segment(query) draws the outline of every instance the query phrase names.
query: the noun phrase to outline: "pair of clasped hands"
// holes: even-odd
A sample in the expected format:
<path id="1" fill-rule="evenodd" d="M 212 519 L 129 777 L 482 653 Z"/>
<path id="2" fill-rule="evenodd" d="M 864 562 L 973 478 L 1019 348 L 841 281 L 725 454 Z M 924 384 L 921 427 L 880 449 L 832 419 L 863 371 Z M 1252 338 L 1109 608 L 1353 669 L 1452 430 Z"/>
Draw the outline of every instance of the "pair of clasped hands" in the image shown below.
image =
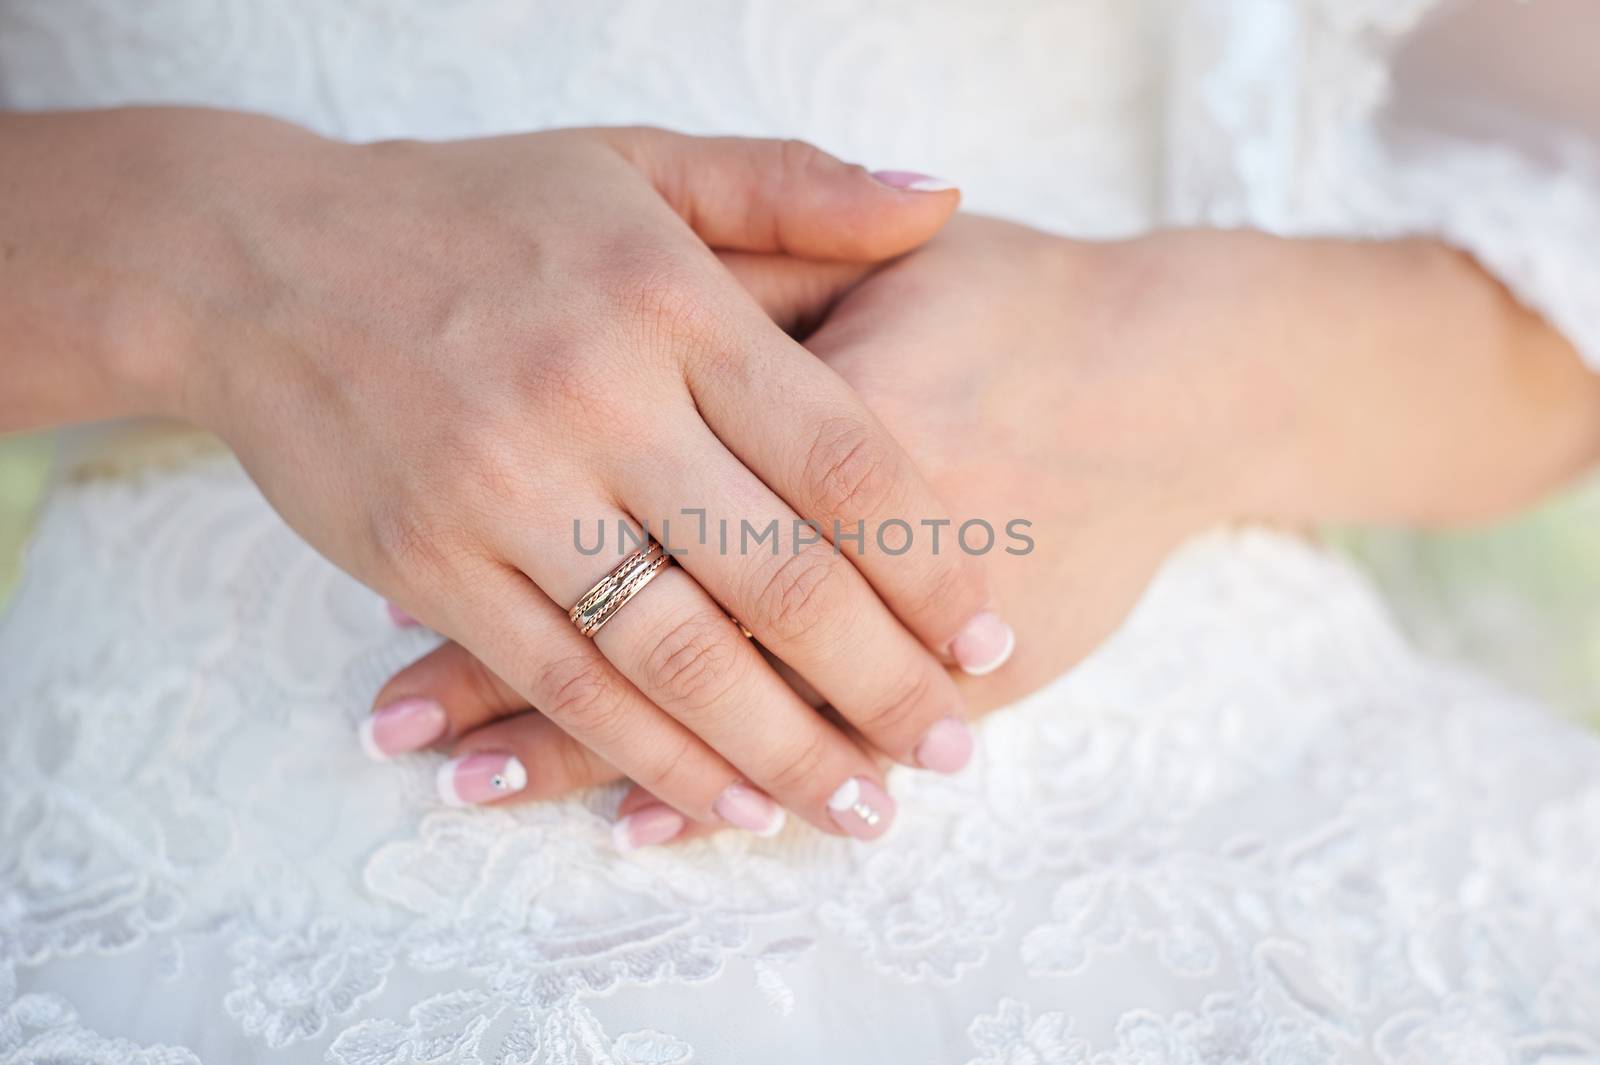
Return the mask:
<path id="1" fill-rule="evenodd" d="M 872 840 L 893 824 L 886 767 L 956 773 L 973 753 L 967 721 L 1056 677 L 1117 627 L 1162 559 L 1189 534 L 1226 519 L 1444 521 L 1503 511 L 1538 495 L 1592 458 L 1600 393 L 1569 347 L 1461 255 L 1432 242 L 1284 241 L 1244 232 L 1177 232 L 1091 245 L 956 212 L 958 192 L 917 173 L 864 170 L 798 142 L 695 138 L 649 129 L 567 130 L 445 143 L 343 144 L 268 118 L 222 112 L 152 109 L 15 122 L 57 168 L 40 178 L 41 199 L 62 185 L 63 209 L 17 216 L 22 237 L 63 249 L 58 299 L 101 281 L 116 301 L 93 301 L 112 359 L 58 404 L 175 415 L 222 435 L 284 518 L 319 551 L 448 641 L 383 685 L 360 735 L 374 757 L 443 749 L 440 794 L 457 805 L 542 799 L 627 778 L 613 838 L 625 850 L 724 829 L 773 834 L 789 811 L 824 832 Z M 675 559 L 588 637 L 567 613 L 620 559 L 615 528 L 673 521 Z M 732 528 L 777 526 L 779 543 L 746 550 L 685 534 L 687 510 Z M 951 532 L 978 517 L 999 531 L 1025 521 L 1028 551 L 962 549 Z M 76 246 L 115 271 L 70 268 Z M 114 196 L 73 191 L 114 177 Z M 865 529 L 863 538 L 833 545 L 835 531 Z M 586 552 L 603 525 L 610 551 Z"/>
<path id="2" fill-rule="evenodd" d="M 852 167 L 800 142 L 689 138 L 652 130 L 569 131 L 442 146 L 390 145 L 370 149 L 368 187 L 396 190 L 416 231 L 379 286 L 398 320 L 341 357 L 378 361 L 422 405 L 348 429 L 333 447 L 373 457 L 349 474 L 384 480 L 383 504 L 355 542 L 341 541 L 330 553 L 391 595 L 396 612 L 455 638 L 390 681 L 361 732 L 365 749 L 379 758 L 446 743 L 454 756 L 438 770 L 440 795 L 455 805 L 545 798 L 619 776 L 635 782 L 613 834 L 624 851 L 726 826 L 769 836 L 783 828 L 786 810 L 827 831 L 873 840 L 896 815 L 883 778 L 890 761 L 942 774 L 962 770 L 972 753 L 968 705 L 950 672 L 984 676 L 1003 666 L 1016 645 L 980 557 L 957 544 L 956 516 L 848 377 L 790 334 L 827 338 L 825 313 L 881 264 L 922 247 L 950 221 L 960 198 L 954 187 L 919 174 Z M 636 545 L 618 535 L 619 523 L 663 538 L 673 559 L 587 637 L 566 611 Z M 877 330 L 864 321 L 828 346 L 841 352 L 870 344 Z M 379 218 L 344 218 L 354 245 Z M 356 494 L 361 486 L 335 478 L 327 491 Z M 921 356 L 896 373 L 918 375 Z"/>

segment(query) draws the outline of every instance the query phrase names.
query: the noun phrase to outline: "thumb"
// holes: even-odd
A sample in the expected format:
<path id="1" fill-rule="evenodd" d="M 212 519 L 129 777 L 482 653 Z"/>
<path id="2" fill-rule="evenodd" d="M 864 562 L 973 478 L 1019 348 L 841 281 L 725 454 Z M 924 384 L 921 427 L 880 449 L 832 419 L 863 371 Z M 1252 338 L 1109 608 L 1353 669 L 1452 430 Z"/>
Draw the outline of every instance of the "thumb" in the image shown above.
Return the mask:
<path id="1" fill-rule="evenodd" d="M 600 130 L 602 138 L 639 168 L 662 196 L 711 248 L 784 254 L 809 259 L 875 262 L 898 255 L 926 243 L 945 223 L 959 206 L 960 193 L 946 182 L 905 171 L 878 171 L 876 176 L 859 165 L 848 164 L 803 141 L 728 137 L 697 137 L 651 128 Z"/>

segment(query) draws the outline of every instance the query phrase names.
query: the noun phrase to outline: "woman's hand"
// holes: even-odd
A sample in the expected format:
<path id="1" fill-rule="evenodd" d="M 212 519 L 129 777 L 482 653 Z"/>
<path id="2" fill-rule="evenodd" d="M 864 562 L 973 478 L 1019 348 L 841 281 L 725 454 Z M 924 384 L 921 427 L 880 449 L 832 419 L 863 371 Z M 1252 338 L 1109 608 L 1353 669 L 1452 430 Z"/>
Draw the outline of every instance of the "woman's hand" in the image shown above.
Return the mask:
<path id="1" fill-rule="evenodd" d="M 763 828 L 779 815 L 762 790 L 823 828 L 870 837 L 886 829 L 891 812 L 872 759 L 792 694 L 727 617 L 730 611 L 807 679 L 876 747 L 907 763 L 939 764 L 927 742 L 959 729 L 963 706 L 940 658 L 987 669 L 1006 647 L 980 566 L 962 554 L 835 552 L 826 541 L 800 547 L 799 517 L 828 532 L 899 515 L 941 515 L 936 496 L 852 390 L 763 316 L 706 246 L 865 262 L 905 251 L 934 233 L 955 207 L 955 193 L 901 188 L 795 142 L 700 140 L 650 130 L 566 131 L 438 144 L 343 145 L 271 120 L 212 112 L 156 111 L 6 119 L 7 144 L 25 149 L 65 121 L 79 124 L 40 165 L 63 182 L 117 176 L 68 217 L 92 252 L 68 246 L 56 279 L 72 285 L 120 271 L 105 320 L 118 326 L 115 364 L 148 409 L 188 419 L 221 435 L 289 523 L 330 559 L 467 648 L 582 743 L 695 820 Z M 601 555 L 584 554 L 600 527 L 667 521 L 682 555 L 590 641 L 569 622 L 565 609 L 621 559 L 614 537 Z M 443 790 L 460 801 L 486 801 L 518 789 L 527 774 L 513 759 L 478 757 L 448 768 Z M 770 550 L 745 553 L 695 543 L 685 508 L 779 533 Z M 51 271 L 49 235 L 19 212 L 3 217 L 13 267 Z M 841 787 L 871 795 L 872 817 L 827 805 Z"/>
<path id="2" fill-rule="evenodd" d="M 1021 636 L 1017 654 L 1002 675 L 957 678 L 977 713 L 1006 704 L 1057 676 L 1099 644 L 1120 623 L 1163 558 L 1188 535 L 1239 516 L 1286 521 L 1460 520 L 1512 508 L 1580 469 L 1596 452 L 1600 387 L 1559 340 L 1462 257 L 1430 243 L 1287 242 L 1247 233 L 1170 233 L 1119 244 L 1084 245 L 985 219 L 959 218 L 925 249 L 880 271 L 842 297 L 807 344 L 858 390 L 962 520 L 982 517 L 1001 535 L 983 561 Z M 430 700 L 451 723 L 458 750 L 509 749 L 542 768 L 540 796 L 611 778 L 613 771 L 524 704 L 461 648 L 447 644 L 396 676 L 378 697 Z M 854 278 L 767 256 L 726 256 L 735 273 L 781 321 L 813 318 Z M 699 833 L 637 786 L 620 807 L 619 843 L 635 846 Z M 1024 518 L 1031 551 L 1007 553 L 1006 522 Z"/>

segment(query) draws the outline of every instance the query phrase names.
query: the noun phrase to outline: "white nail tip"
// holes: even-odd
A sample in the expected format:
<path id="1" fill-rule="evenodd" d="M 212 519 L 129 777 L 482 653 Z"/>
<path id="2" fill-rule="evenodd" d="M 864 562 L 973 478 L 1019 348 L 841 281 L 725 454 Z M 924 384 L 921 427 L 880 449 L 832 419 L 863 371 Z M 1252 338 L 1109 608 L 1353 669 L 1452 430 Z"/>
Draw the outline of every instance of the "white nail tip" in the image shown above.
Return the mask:
<path id="1" fill-rule="evenodd" d="M 1015 651 L 1016 641 L 1014 630 L 1008 628 L 1006 634 L 1006 641 L 1002 650 L 990 663 L 969 667 L 963 667 L 963 672 L 971 676 L 978 677 L 987 675 L 998 669 L 1006 663 Z"/>
<path id="2" fill-rule="evenodd" d="M 775 836 L 782 831 L 786 822 L 786 812 L 780 807 L 775 807 L 773 816 L 767 825 L 754 833 L 757 837 L 768 838 Z"/>
<path id="3" fill-rule="evenodd" d="M 613 825 L 611 832 L 611 836 L 614 849 L 620 853 L 628 853 L 635 849 L 633 842 L 629 833 L 628 818 L 623 818 Z"/>
<path id="4" fill-rule="evenodd" d="M 452 759 L 441 765 L 436 773 L 435 780 L 436 788 L 439 798 L 445 805 L 453 807 L 462 807 L 468 805 L 460 796 L 455 785 L 455 772 L 462 759 Z"/>
<path id="5" fill-rule="evenodd" d="M 501 790 L 507 793 L 515 793 L 525 789 L 528 783 L 528 778 L 526 769 L 517 757 L 509 757 L 501 773 L 505 786 Z"/>
<path id="6" fill-rule="evenodd" d="M 955 183 L 942 179 L 930 177 L 924 177 L 905 187 L 911 191 L 928 192 L 934 192 L 951 190 L 958 187 Z"/>
<path id="7" fill-rule="evenodd" d="M 375 742 L 374 733 L 374 717 L 369 714 L 358 727 L 358 739 L 362 749 L 369 758 L 376 762 L 386 762 L 390 760 L 390 756 L 380 749 Z"/>
<path id="8" fill-rule="evenodd" d="M 846 780 L 833 794 L 827 802 L 828 809 L 841 812 L 850 809 L 860 801 L 861 791 L 860 782 L 853 777 Z"/>

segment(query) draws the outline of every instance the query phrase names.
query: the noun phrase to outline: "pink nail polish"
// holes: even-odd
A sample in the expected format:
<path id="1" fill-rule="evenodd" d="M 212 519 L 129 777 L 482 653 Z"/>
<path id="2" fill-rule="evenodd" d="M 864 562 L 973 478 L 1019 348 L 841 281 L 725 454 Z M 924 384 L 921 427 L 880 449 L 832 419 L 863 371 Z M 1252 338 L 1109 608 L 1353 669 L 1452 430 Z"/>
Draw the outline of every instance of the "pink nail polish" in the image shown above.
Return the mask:
<path id="1" fill-rule="evenodd" d="M 944 179 L 912 171 L 894 170 L 880 170 L 871 172 L 871 176 L 881 183 L 900 190 L 922 192 L 932 192 L 945 191 L 957 188 L 955 184 Z"/>
<path id="2" fill-rule="evenodd" d="M 1015 635 L 1012 628 L 991 611 L 984 611 L 973 617 L 950 644 L 950 653 L 964 672 L 973 676 L 983 676 L 996 670 L 1008 660 L 1015 648 Z"/>
<path id="3" fill-rule="evenodd" d="M 849 835 L 862 840 L 876 839 L 887 831 L 894 815 L 895 805 L 888 795 L 873 781 L 862 777 L 852 777 L 839 787 L 828 801 L 827 806 L 831 817 Z"/>
<path id="4" fill-rule="evenodd" d="M 739 783 L 735 783 L 728 786 L 714 803 L 714 811 L 732 826 L 747 830 L 759 836 L 766 837 L 774 836 L 783 828 L 786 818 L 785 811 L 773 800 L 758 790 Z"/>
<path id="5" fill-rule="evenodd" d="M 614 846 L 622 854 L 639 848 L 663 844 L 677 837 L 687 825 L 686 817 L 664 804 L 657 803 L 642 807 L 618 821 L 613 827 L 612 836 Z"/>
<path id="6" fill-rule="evenodd" d="M 971 731 L 963 722 L 953 717 L 945 717 L 931 726 L 915 749 L 914 756 L 918 764 L 925 768 L 941 773 L 952 774 L 958 772 L 968 764 L 972 755 L 974 743 Z"/>
<path id="7" fill-rule="evenodd" d="M 421 750 L 439 740 L 447 731 L 448 721 L 443 707 L 435 700 L 417 697 L 399 699 L 375 710 L 359 725 L 358 734 L 363 749 L 374 761 L 385 761 L 397 755 Z"/>
<path id="8" fill-rule="evenodd" d="M 520 792 L 527 786 L 528 780 L 525 766 L 512 754 L 496 751 L 479 751 L 453 759 L 441 765 L 436 776 L 436 785 L 440 799 L 447 805 L 456 807 L 486 803 Z"/>
<path id="9" fill-rule="evenodd" d="M 403 610 L 391 602 L 386 602 L 386 609 L 391 622 L 398 627 L 416 627 L 419 622 Z"/>

